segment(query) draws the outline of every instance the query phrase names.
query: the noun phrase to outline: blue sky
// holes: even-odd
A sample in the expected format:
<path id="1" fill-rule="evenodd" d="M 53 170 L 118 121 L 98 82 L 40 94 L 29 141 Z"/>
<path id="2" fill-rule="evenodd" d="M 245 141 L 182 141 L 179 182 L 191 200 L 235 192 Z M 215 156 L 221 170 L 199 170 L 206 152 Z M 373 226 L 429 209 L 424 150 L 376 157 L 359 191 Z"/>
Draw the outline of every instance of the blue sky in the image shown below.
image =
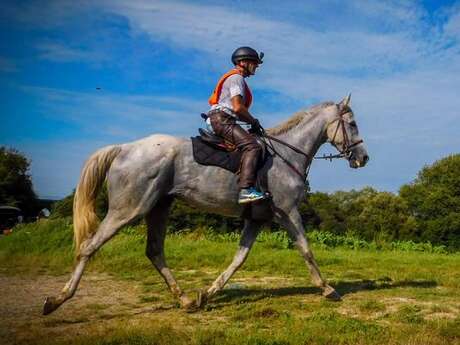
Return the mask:
<path id="1" fill-rule="evenodd" d="M 397 191 L 402 184 L 411 182 L 421 168 L 446 155 L 459 152 L 460 86 L 460 1 L 255 1 L 153 1 L 149 0 L 113 1 L 42 1 L 2 1 L 0 5 L 0 144 L 16 148 L 27 155 L 32 161 L 31 171 L 35 188 L 40 197 L 58 198 L 69 194 L 76 185 L 81 167 L 90 153 L 105 145 L 130 141 L 155 133 L 166 133 L 186 137 L 194 135 L 201 124 L 199 113 L 207 109 L 207 99 L 219 76 L 231 67 L 229 56 L 236 47 L 247 44 L 265 52 L 265 63 L 249 81 L 256 99 L 252 110 L 266 128 L 274 125 L 298 110 L 325 100 L 340 101 L 347 93 L 352 92 L 352 107 L 371 158 L 367 168 L 351 170 L 345 161 L 328 162 L 315 161 L 309 174 L 312 190 L 327 191 L 358 189 L 369 185 L 380 190 Z M 326 145 L 320 152 L 332 152 L 332 148 Z"/>

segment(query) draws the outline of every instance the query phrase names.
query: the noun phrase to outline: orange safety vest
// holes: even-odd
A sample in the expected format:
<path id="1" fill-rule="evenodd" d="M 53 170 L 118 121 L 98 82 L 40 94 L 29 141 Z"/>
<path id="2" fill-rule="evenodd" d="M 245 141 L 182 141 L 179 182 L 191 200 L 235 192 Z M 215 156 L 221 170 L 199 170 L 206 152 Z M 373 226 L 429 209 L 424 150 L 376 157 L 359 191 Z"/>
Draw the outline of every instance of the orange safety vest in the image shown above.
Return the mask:
<path id="1" fill-rule="evenodd" d="M 239 73 L 241 72 L 236 69 L 232 69 L 221 77 L 208 101 L 211 106 L 217 104 L 218 104 L 222 90 L 223 85 L 226 79 L 232 75 L 237 74 L 241 74 Z M 244 80 L 245 90 L 245 100 L 246 98 L 245 104 L 246 108 L 250 108 L 252 101 L 252 94 L 246 82 Z"/>

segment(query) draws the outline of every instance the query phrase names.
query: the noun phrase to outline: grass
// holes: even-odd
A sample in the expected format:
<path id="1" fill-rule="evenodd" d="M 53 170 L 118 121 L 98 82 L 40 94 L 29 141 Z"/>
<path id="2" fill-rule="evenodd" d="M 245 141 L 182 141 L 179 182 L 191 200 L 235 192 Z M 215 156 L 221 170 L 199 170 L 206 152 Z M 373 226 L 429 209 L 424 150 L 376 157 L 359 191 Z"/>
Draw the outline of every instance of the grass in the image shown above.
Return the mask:
<path id="1" fill-rule="evenodd" d="M 190 344 L 252 344 L 460 344 L 460 254 L 435 250 L 403 249 L 390 245 L 380 249 L 370 246 L 352 249 L 347 244 L 330 246 L 320 241 L 313 241 L 313 250 L 322 273 L 345 298 L 338 304 L 323 299 L 318 288 L 312 286 L 303 260 L 284 235 L 264 233 L 254 247 L 246 263 L 230 282 L 227 288 L 210 301 L 204 310 L 193 314 L 188 314 L 179 309 L 161 279 L 145 256 L 145 229 L 140 226 L 125 230 L 102 248 L 89 265 L 88 272 L 107 272 L 113 277 L 138 287 L 137 302 L 114 315 L 110 314 L 110 306 L 103 303 L 90 303 L 63 319 L 56 313 L 35 326 L 23 328 L 24 343 L 31 344 Z M 45 274 L 59 275 L 70 272 L 73 262 L 71 225 L 68 220 L 42 221 L 19 228 L 12 236 L 0 238 L 0 267 L 2 275 L 38 277 Z M 237 247 L 238 236 L 217 234 L 190 233 L 168 236 L 166 244 L 166 257 L 182 287 L 189 292 L 208 286 L 230 262 Z M 44 333 L 54 336 L 43 337 Z M 146 310 L 149 305 L 155 308 Z"/>

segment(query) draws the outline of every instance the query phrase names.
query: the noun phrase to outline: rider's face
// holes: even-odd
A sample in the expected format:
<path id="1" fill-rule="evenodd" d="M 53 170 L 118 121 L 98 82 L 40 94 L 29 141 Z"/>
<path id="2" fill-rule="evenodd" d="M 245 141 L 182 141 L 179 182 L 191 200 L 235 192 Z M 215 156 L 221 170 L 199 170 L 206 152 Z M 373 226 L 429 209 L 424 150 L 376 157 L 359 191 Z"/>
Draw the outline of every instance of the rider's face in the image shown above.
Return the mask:
<path id="1" fill-rule="evenodd" d="M 245 67 L 249 74 L 250 75 L 255 75 L 256 70 L 259 65 L 257 62 L 250 60 L 245 60 L 247 61 L 242 61 L 243 66 Z"/>

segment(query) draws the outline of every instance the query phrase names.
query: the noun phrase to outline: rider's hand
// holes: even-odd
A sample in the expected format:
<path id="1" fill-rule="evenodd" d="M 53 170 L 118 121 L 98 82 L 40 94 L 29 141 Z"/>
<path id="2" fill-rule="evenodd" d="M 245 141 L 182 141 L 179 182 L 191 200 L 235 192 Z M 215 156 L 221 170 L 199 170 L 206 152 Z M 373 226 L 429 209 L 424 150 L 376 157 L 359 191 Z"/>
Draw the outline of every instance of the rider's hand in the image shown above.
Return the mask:
<path id="1" fill-rule="evenodd" d="M 254 118 L 252 123 L 251 124 L 251 131 L 254 133 L 258 134 L 262 134 L 263 130 L 258 119 Z"/>

